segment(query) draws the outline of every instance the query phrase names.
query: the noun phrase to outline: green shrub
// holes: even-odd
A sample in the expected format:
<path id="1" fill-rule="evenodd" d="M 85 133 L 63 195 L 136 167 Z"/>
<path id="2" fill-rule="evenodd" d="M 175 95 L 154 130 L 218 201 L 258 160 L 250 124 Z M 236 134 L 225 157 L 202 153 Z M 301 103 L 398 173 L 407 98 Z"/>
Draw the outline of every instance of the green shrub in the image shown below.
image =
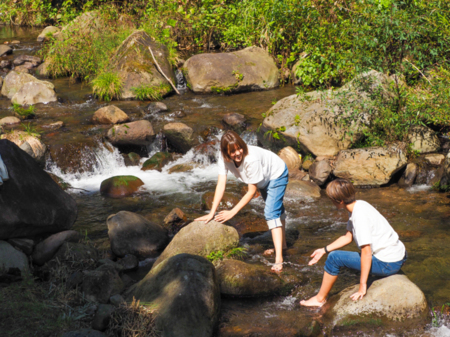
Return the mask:
<path id="1" fill-rule="evenodd" d="M 96 96 L 105 101 L 110 101 L 114 99 L 119 99 L 121 95 L 122 85 L 123 87 L 123 82 L 117 73 L 113 72 L 105 72 L 98 75 L 91 83 L 93 90 L 93 92 Z"/>

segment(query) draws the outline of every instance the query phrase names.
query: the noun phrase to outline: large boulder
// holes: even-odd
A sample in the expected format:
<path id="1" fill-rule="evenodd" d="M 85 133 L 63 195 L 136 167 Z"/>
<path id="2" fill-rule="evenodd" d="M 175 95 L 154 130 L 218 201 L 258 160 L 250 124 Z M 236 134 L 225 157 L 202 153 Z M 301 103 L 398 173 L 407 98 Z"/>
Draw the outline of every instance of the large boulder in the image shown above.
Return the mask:
<path id="1" fill-rule="evenodd" d="M 245 91 L 271 89 L 279 86 L 279 74 L 278 69 L 274 61 L 268 52 L 258 47 L 250 47 L 240 51 L 229 53 L 218 53 L 198 54 L 188 59 L 184 65 L 183 72 L 188 83 L 188 87 L 193 91 L 197 93 L 229 93 Z"/>
<path id="2" fill-rule="evenodd" d="M 215 221 L 211 221 L 206 224 L 202 221 L 195 221 L 181 229 L 174 237 L 170 243 L 156 261 L 153 268 L 170 257 L 175 255 L 184 253 L 197 255 L 205 257 L 209 255 L 211 252 L 224 251 L 237 246 L 239 242 L 239 237 L 238 232 L 234 228 Z"/>
<path id="3" fill-rule="evenodd" d="M 138 191 L 140 186 L 145 185 L 140 178 L 133 176 L 115 176 L 102 181 L 100 188 L 100 193 L 105 196 L 113 198 L 121 198 L 129 196 Z"/>
<path id="4" fill-rule="evenodd" d="M 4 241 L 0 241 L 0 275 L 8 272 L 12 269 L 17 269 L 21 271 L 22 276 L 27 273 L 29 273 L 29 264 L 27 256 L 23 253 L 17 250 L 12 246 L 8 243 Z"/>
<path id="5" fill-rule="evenodd" d="M 123 111 L 117 107 L 113 105 L 109 105 L 101 108 L 97 110 L 94 114 L 92 118 L 93 123 L 102 124 L 117 124 L 127 122 L 130 120 L 127 114 Z"/>
<path id="6" fill-rule="evenodd" d="M 10 179 L 4 183 L 0 191 L 0 239 L 4 239 L 16 237 L 28 237 L 48 233 L 55 233 L 70 229 L 77 218 L 77 207 L 74 199 L 60 188 L 45 171 L 43 171 L 33 159 L 13 143 L 7 140 L 0 140 L 0 154 L 8 170 Z"/>
<path id="7" fill-rule="evenodd" d="M 118 73 L 123 82 L 121 94 L 122 99 L 137 98 L 136 89 L 142 89 L 152 93 L 153 97 L 161 97 L 173 91 L 173 89 L 170 84 L 164 77 L 157 68 L 149 50 L 150 47 L 157 62 L 166 76 L 171 79 L 172 83 L 176 83 L 173 69 L 169 61 L 169 52 L 167 47 L 153 40 L 148 34 L 143 31 L 136 31 L 123 41 L 112 58 L 110 64 L 111 68 Z"/>
<path id="8" fill-rule="evenodd" d="M 59 33 L 60 32 L 60 28 L 53 26 L 48 26 L 44 28 L 44 29 L 39 35 L 37 38 L 37 42 L 42 42 L 48 39 L 48 36 L 53 36 Z"/>
<path id="9" fill-rule="evenodd" d="M 427 316 L 427 302 L 425 296 L 421 290 L 404 275 L 397 274 L 373 282 L 369 287 L 365 296 L 362 300 L 354 301 L 349 296 L 358 291 L 359 285 L 352 286 L 343 290 L 329 300 L 332 306 L 328 313 L 333 316 L 333 326 L 345 326 L 350 320 L 354 324 L 360 323 L 365 324 L 371 318 L 379 318 L 394 322 L 398 322 L 423 319 Z"/>
<path id="10" fill-rule="evenodd" d="M 182 153 L 188 152 L 191 148 L 199 144 L 198 138 L 194 132 L 192 128 L 183 123 L 169 123 L 163 126 L 163 132 L 167 140 L 168 144 L 176 150 Z"/>
<path id="11" fill-rule="evenodd" d="M 420 153 L 426 153 L 437 152 L 440 147 L 440 142 L 438 137 L 436 133 L 431 129 L 425 126 L 417 125 L 410 128 L 408 135 L 408 141 L 411 145 L 411 151 L 417 151 Z"/>
<path id="12" fill-rule="evenodd" d="M 291 198 L 297 201 L 302 201 L 309 202 L 314 201 L 320 198 L 321 194 L 320 193 L 320 187 L 316 184 L 314 182 L 301 180 L 291 180 L 288 184 L 286 189 L 285 196 L 287 198 Z"/>
<path id="13" fill-rule="evenodd" d="M 130 254 L 137 256 L 141 258 L 154 257 L 158 255 L 167 245 L 169 241 L 168 233 L 166 229 L 158 224 L 153 223 L 138 214 L 126 211 L 121 211 L 116 214 L 109 216 L 107 220 L 108 234 L 111 244 L 111 249 L 114 254 L 120 257 Z"/>
<path id="14" fill-rule="evenodd" d="M 114 146 L 126 145 L 148 146 L 154 139 L 156 137 L 151 123 L 146 120 L 140 120 L 138 121 L 132 122 L 124 124 L 116 125 L 109 129 L 107 133 L 107 138 Z"/>
<path id="15" fill-rule="evenodd" d="M 42 166 L 44 166 L 45 160 L 45 156 L 47 149 L 46 145 L 41 142 L 39 134 L 31 134 L 26 132 L 20 131 L 14 131 L 14 132 L 1 135 L 0 139 L 8 140 L 16 144 L 22 150 L 32 157 L 36 162 Z"/>
<path id="16" fill-rule="evenodd" d="M 385 147 L 374 147 L 358 149 L 346 150 L 340 152 L 336 159 L 333 173 L 336 177 L 350 179 L 355 186 L 379 186 L 388 183 L 392 176 L 407 164 L 407 160 L 405 150 L 406 146 L 402 143 L 395 143 Z"/>
<path id="17" fill-rule="evenodd" d="M 280 148 L 288 145 L 300 148 L 303 153 L 311 153 L 315 156 L 334 156 L 341 150 L 348 148 L 360 139 L 365 124 L 369 121 L 370 115 L 365 112 L 370 109 L 374 110 L 372 103 L 367 97 L 368 93 L 381 86 L 385 86 L 390 80 L 386 75 L 372 71 L 360 75 L 343 87 L 335 91 L 316 91 L 300 95 L 292 95 L 278 101 L 266 114 L 258 133 L 259 142 L 270 147 Z M 363 108 L 358 111 L 359 115 L 354 117 L 355 121 L 348 125 L 341 123 L 345 117 L 350 115 L 354 112 L 345 105 L 349 102 L 358 105 L 354 102 L 362 102 Z M 361 87 L 354 84 L 362 82 Z"/>
<path id="18" fill-rule="evenodd" d="M 211 337 L 218 320 L 220 308 L 220 290 L 213 264 L 202 257 L 188 254 L 179 254 L 165 260 L 150 271 L 145 278 L 131 288 L 126 293 L 126 297 L 129 302 L 134 298 L 151 307 L 154 315 L 156 330 L 161 332 L 161 336 L 173 337 L 182 336 Z"/>
<path id="19" fill-rule="evenodd" d="M 39 80 L 33 76 L 25 73 L 19 73 L 15 71 L 10 71 L 6 77 L 4 78 L 4 82 L 2 87 L 1 94 L 11 99 L 16 95 L 16 94 L 25 84 L 30 82 L 43 84 L 47 88 L 49 92 L 54 91 L 54 85 L 47 81 L 43 81 Z M 42 86 L 39 86 L 43 91 Z M 27 93 L 23 91 L 22 94 Z"/>
<path id="20" fill-rule="evenodd" d="M 279 275 L 270 272 L 267 266 L 252 264 L 237 260 L 232 260 L 228 259 L 220 262 L 216 266 L 216 272 L 219 280 L 221 295 L 249 297 L 266 296 L 280 294 L 285 294 L 298 283 L 298 278 L 287 277 L 286 273 Z"/>
<path id="21" fill-rule="evenodd" d="M 278 151 L 278 156 L 285 162 L 289 172 L 290 176 L 291 176 L 298 172 L 302 165 L 301 155 L 299 155 L 295 149 L 290 146 L 288 146 Z"/>
<path id="22" fill-rule="evenodd" d="M 81 239 L 81 235 L 76 231 L 72 230 L 68 230 L 52 235 L 43 241 L 37 244 L 33 252 L 32 258 L 34 263 L 38 265 L 42 265 L 48 261 L 53 258 L 53 257 L 60 247 L 64 242 L 77 242 Z"/>
<path id="23" fill-rule="evenodd" d="M 46 103 L 53 102 L 57 101 L 56 93 L 53 89 L 49 89 L 48 85 L 42 82 L 28 82 L 23 85 L 18 91 L 11 99 L 12 103 L 23 105 L 34 105 L 38 103 Z"/>

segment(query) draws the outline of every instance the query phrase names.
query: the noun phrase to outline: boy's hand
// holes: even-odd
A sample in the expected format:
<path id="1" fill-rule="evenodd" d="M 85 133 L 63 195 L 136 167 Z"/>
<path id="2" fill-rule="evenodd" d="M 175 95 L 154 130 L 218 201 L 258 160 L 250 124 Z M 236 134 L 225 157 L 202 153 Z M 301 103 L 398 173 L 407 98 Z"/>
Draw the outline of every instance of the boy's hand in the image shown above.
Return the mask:
<path id="1" fill-rule="evenodd" d="M 314 258 L 310 261 L 309 261 L 308 265 L 313 265 L 317 263 L 325 253 L 324 247 L 319 249 L 315 250 L 310 257 Z"/>
<path id="2" fill-rule="evenodd" d="M 209 213 L 209 214 L 195 219 L 195 221 L 205 221 L 205 225 L 206 224 L 211 221 L 214 217 L 214 213 Z"/>

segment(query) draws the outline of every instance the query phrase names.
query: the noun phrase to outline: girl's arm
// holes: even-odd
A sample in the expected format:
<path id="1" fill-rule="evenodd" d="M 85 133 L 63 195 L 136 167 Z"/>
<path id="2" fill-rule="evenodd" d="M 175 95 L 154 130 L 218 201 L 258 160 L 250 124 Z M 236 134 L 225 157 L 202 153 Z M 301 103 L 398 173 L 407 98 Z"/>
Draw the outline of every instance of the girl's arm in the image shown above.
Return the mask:
<path id="1" fill-rule="evenodd" d="M 209 214 L 195 219 L 195 221 L 205 221 L 205 224 L 212 220 L 214 217 L 216 211 L 224 194 L 227 180 L 227 176 L 225 175 L 219 175 L 214 196 L 213 203 Z"/>
<path id="2" fill-rule="evenodd" d="M 219 212 L 215 219 L 217 221 L 223 223 L 229 220 L 235 216 L 241 209 L 251 201 L 253 197 L 256 192 L 257 188 L 255 184 L 249 184 L 247 193 L 246 193 L 235 207 L 231 210 L 226 210 Z"/>
<path id="3" fill-rule="evenodd" d="M 352 232 L 348 231 L 345 235 L 340 237 L 329 245 L 326 246 L 328 252 L 341 248 L 347 245 L 352 242 L 353 238 L 353 236 Z M 321 258 L 324 254 L 326 254 L 325 248 L 321 248 L 316 250 L 315 250 L 311 256 L 313 259 L 307 264 L 311 265 L 316 264 Z"/>
<path id="4" fill-rule="evenodd" d="M 361 267 L 360 286 L 358 291 L 350 296 L 354 301 L 358 300 L 363 298 L 367 291 L 367 281 L 369 273 L 371 268 L 372 262 L 372 253 L 370 243 L 361 247 Z"/>

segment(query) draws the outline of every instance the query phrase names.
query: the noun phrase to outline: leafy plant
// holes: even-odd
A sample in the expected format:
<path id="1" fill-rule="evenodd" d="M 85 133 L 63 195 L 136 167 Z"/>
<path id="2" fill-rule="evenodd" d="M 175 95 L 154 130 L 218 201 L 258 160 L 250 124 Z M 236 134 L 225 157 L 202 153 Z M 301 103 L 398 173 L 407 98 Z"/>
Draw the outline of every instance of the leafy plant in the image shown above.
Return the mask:
<path id="1" fill-rule="evenodd" d="M 207 255 L 207 259 L 212 262 L 219 260 L 223 260 L 224 256 L 224 252 L 220 250 L 218 251 L 214 251 Z"/>
<path id="2" fill-rule="evenodd" d="M 225 255 L 225 257 L 232 259 L 236 259 L 240 260 L 244 259 L 247 254 L 247 249 L 242 247 L 237 247 L 230 249 Z"/>
<path id="3" fill-rule="evenodd" d="M 113 72 L 104 72 L 97 76 L 92 82 L 93 93 L 102 100 L 109 102 L 113 99 L 119 99 L 121 95 L 122 85 L 123 87 L 123 82 L 117 73 Z"/>
<path id="4" fill-rule="evenodd" d="M 27 108 L 23 108 L 20 104 L 14 103 L 12 103 L 12 108 L 15 113 L 25 119 L 31 118 L 35 116 L 35 106 L 31 105 Z"/>
<path id="5" fill-rule="evenodd" d="M 287 130 L 285 126 L 280 126 L 282 127 L 279 127 L 274 130 L 269 130 L 264 133 L 264 137 L 270 137 L 277 140 L 285 140 L 282 134 L 281 133 Z"/>

